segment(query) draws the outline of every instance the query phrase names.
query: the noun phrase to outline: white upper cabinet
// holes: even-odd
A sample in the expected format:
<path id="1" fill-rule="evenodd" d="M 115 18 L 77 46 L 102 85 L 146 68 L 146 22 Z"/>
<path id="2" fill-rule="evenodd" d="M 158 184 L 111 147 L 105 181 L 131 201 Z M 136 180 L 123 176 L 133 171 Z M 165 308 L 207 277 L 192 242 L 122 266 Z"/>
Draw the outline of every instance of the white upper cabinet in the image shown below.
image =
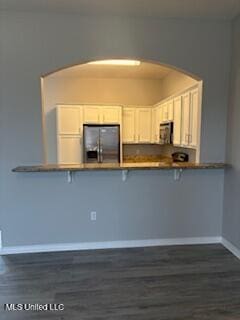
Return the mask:
<path id="1" fill-rule="evenodd" d="M 191 99 L 190 118 L 189 138 L 189 145 L 194 148 L 196 148 L 198 144 L 198 137 L 199 109 L 199 90 L 197 89 L 191 91 Z"/>
<path id="2" fill-rule="evenodd" d="M 152 143 L 156 143 L 157 141 L 157 107 L 154 107 L 152 110 L 152 137 L 151 139 Z"/>
<path id="3" fill-rule="evenodd" d="M 174 103 L 173 99 L 170 99 L 167 103 L 167 111 L 168 121 L 173 121 L 174 111 L 173 107 Z"/>
<path id="4" fill-rule="evenodd" d="M 173 105 L 174 113 L 173 117 L 174 125 L 173 140 L 173 144 L 177 146 L 180 146 L 181 144 L 181 130 L 182 112 L 182 97 L 180 96 L 178 97 L 176 97 L 173 101 Z"/>
<path id="5" fill-rule="evenodd" d="M 199 118 L 198 120 L 199 114 L 199 92 L 198 88 L 193 90 L 192 90 L 182 95 L 182 131 L 181 129 L 182 137 L 182 141 L 181 145 L 187 147 L 193 148 L 197 148 L 198 142 L 198 126 Z"/>
<path id="6" fill-rule="evenodd" d="M 152 131 L 152 111 L 150 107 L 146 108 L 138 108 L 136 109 L 137 113 L 137 142 L 140 143 L 151 143 Z"/>
<path id="7" fill-rule="evenodd" d="M 130 108 L 124 107 L 123 110 L 122 129 L 122 137 L 123 143 L 134 143 L 135 141 L 136 122 L 135 119 L 135 108 Z"/>
<path id="8" fill-rule="evenodd" d="M 84 123 L 89 124 L 93 124 L 100 123 L 100 113 L 99 106 L 87 105 L 88 106 L 83 106 L 83 117 Z"/>
<path id="9" fill-rule="evenodd" d="M 76 135 L 80 133 L 81 133 L 82 117 L 82 109 L 77 106 L 63 105 L 59 105 L 57 108 L 57 130 L 58 134 L 72 134 Z"/>
<path id="10" fill-rule="evenodd" d="M 182 141 L 181 144 L 183 146 L 188 146 L 189 144 L 189 132 L 190 114 L 190 92 L 188 92 L 182 95 L 182 119 L 181 140 Z"/>
<path id="11" fill-rule="evenodd" d="M 119 106 L 98 106 L 88 105 L 83 107 L 84 111 L 84 123 L 91 124 L 119 124 L 121 123 L 122 113 L 122 108 Z"/>
<path id="12" fill-rule="evenodd" d="M 160 106 L 162 110 L 162 122 L 174 121 L 173 120 L 173 99 L 171 99 L 165 102 Z"/>
<path id="13" fill-rule="evenodd" d="M 162 122 L 162 118 L 163 110 L 161 106 L 156 106 L 152 111 L 152 142 L 155 143 L 159 143 L 159 139 L 160 123 Z"/>
<path id="14" fill-rule="evenodd" d="M 165 103 L 161 105 L 162 111 L 162 121 L 164 122 L 168 121 L 168 105 L 169 104 Z"/>
<path id="15" fill-rule="evenodd" d="M 123 107 L 122 131 L 123 143 L 152 143 L 152 108 L 150 107 L 142 108 L 144 107 Z"/>
<path id="16" fill-rule="evenodd" d="M 122 108 L 117 106 L 108 106 L 106 107 L 100 107 L 100 119 L 101 119 L 100 121 L 105 124 L 119 124 L 121 123 L 122 115 Z"/>

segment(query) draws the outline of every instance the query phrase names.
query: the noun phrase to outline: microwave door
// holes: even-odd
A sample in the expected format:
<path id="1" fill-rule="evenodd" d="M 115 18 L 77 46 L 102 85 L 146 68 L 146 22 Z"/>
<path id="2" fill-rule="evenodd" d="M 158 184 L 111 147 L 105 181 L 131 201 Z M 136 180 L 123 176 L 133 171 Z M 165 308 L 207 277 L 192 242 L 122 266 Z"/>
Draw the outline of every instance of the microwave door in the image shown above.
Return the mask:
<path id="1" fill-rule="evenodd" d="M 89 126 L 84 126 L 84 159 L 86 163 L 95 163 L 100 162 L 99 143 L 99 127 Z"/>
<path id="2" fill-rule="evenodd" d="M 119 144 L 119 127 L 117 126 L 110 126 L 106 127 L 102 127 L 100 130 L 100 162 L 105 163 L 118 163 L 120 159 L 119 156 L 120 145 Z"/>

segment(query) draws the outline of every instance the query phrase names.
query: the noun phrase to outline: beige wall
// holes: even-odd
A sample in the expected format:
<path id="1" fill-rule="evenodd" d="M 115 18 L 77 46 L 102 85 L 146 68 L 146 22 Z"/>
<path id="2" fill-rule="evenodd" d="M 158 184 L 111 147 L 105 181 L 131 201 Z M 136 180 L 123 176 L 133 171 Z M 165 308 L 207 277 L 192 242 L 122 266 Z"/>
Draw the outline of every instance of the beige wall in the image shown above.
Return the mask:
<path id="1" fill-rule="evenodd" d="M 52 108 L 57 103 L 90 103 L 113 104 L 151 105 L 162 99 L 161 88 L 162 84 L 160 80 L 128 79 L 112 79 L 100 78 L 96 79 L 80 78 L 69 77 L 67 78 L 50 76 L 44 79 L 44 92 L 46 108 L 46 111 Z"/>
<path id="2" fill-rule="evenodd" d="M 175 71 L 171 71 L 167 76 L 163 78 L 162 83 L 162 97 L 163 99 L 168 97 L 174 94 L 192 86 L 197 83 L 197 81 L 190 77 L 182 73 Z"/>

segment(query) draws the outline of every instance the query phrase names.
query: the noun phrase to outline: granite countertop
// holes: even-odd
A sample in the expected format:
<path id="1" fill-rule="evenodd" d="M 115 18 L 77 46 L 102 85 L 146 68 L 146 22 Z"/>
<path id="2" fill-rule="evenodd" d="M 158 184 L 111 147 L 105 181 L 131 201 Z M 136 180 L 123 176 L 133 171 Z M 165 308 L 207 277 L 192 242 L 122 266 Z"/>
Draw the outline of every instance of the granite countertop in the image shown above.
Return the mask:
<path id="1" fill-rule="evenodd" d="M 177 162 L 161 161 L 159 162 L 126 162 L 120 163 L 86 164 L 81 164 L 77 165 L 73 164 L 65 165 L 42 165 L 24 166 L 20 166 L 11 170 L 14 172 L 49 172 L 74 171 L 98 171 L 103 170 L 101 171 L 108 170 L 160 170 L 183 169 L 224 169 L 227 165 L 223 163 L 201 163 L 199 164 L 187 162 Z"/>

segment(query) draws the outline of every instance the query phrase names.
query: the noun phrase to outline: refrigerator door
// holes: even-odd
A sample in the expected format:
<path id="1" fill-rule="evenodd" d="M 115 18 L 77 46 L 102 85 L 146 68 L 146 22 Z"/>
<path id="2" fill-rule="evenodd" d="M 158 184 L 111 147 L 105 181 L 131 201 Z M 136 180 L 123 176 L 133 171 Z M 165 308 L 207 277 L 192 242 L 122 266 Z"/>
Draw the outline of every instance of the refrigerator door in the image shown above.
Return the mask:
<path id="1" fill-rule="evenodd" d="M 84 151 L 84 162 L 87 163 L 95 163 L 100 162 L 100 155 L 99 151 L 100 147 L 99 142 L 99 135 L 100 127 L 98 126 L 92 126 L 84 125 L 83 131 Z"/>
<path id="2" fill-rule="evenodd" d="M 99 147 L 100 155 L 100 162 L 105 163 L 116 163 L 120 162 L 120 133 L 119 126 L 104 126 L 100 128 L 100 149 Z"/>

